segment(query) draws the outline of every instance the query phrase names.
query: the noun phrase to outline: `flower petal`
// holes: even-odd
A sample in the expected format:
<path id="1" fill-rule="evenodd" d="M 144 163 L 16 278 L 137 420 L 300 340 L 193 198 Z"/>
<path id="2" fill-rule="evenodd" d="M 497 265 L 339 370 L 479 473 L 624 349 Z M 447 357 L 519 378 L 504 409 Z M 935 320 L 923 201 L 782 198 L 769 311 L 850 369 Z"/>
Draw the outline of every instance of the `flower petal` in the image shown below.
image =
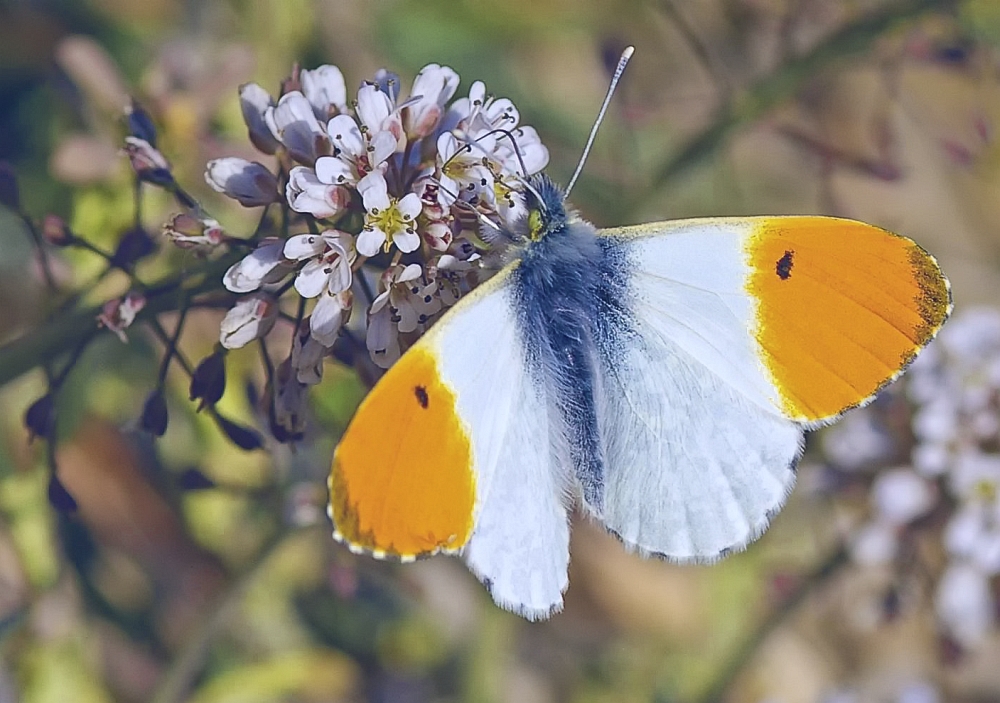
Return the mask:
<path id="1" fill-rule="evenodd" d="M 355 110 L 361 123 L 371 132 L 382 131 L 383 123 L 393 110 L 393 105 L 388 95 L 376 85 L 367 83 L 362 85 L 358 92 L 357 104 Z"/>
<path id="2" fill-rule="evenodd" d="M 387 183 L 383 175 L 379 172 L 372 172 L 360 180 L 357 185 L 357 189 L 362 196 L 363 202 L 366 210 L 370 213 L 382 212 L 386 210 L 392 205 L 388 194 Z"/>
<path id="3" fill-rule="evenodd" d="M 302 234 L 290 237 L 285 243 L 283 251 L 285 258 L 298 261 L 315 256 L 325 251 L 327 244 L 320 235 L 308 234 Z"/>
<path id="4" fill-rule="evenodd" d="M 386 234 L 380 229 L 374 227 L 363 229 L 356 239 L 356 246 L 358 253 L 364 256 L 369 257 L 375 256 L 386 240 Z"/>
<path id="5" fill-rule="evenodd" d="M 399 250 L 405 253 L 409 253 L 418 249 L 420 245 L 420 238 L 416 231 L 411 228 L 409 229 L 401 229 L 394 232 L 392 238 L 395 245 Z"/>
<path id="6" fill-rule="evenodd" d="M 310 327 L 313 338 L 326 347 L 332 346 L 337 340 L 341 328 L 348 317 L 353 296 L 349 293 L 333 294 L 326 293 L 321 296 L 313 310 L 310 320 Z"/>
<path id="7" fill-rule="evenodd" d="M 331 268 L 329 264 L 319 259 L 314 259 L 307 262 L 299 272 L 295 280 L 295 288 L 304 298 L 314 298 L 327 289 Z"/>

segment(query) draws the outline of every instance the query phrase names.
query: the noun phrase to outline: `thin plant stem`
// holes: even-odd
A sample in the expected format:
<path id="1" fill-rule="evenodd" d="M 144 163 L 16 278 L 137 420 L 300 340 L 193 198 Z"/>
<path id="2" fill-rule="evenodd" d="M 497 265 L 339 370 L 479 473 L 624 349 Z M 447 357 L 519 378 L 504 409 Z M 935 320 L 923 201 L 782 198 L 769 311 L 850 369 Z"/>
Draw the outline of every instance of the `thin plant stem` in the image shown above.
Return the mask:
<path id="1" fill-rule="evenodd" d="M 752 661 L 762 646 L 774 631 L 793 616 L 811 595 L 828 583 L 833 576 L 850 563 L 846 549 L 840 548 L 828 557 L 801 582 L 793 593 L 787 597 L 767 619 L 740 644 L 732 655 L 719 671 L 705 692 L 694 703 L 722 703 L 732 685 Z"/>
<path id="2" fill-rule="evenodd" d="M 176 703 L 185 700 L 195 680 L 201 671 L 214 639 L 237 609 L 253 582 L 263 573 L 272 555 L 282 546 L 299 533 L 297 529 L 289 529 L 275 534 L 262 548 L 249 568 L 234 580 L 230 586 L 209 608 L 201 625 L 185 644 L 164 675 L 149 703 Z"/>

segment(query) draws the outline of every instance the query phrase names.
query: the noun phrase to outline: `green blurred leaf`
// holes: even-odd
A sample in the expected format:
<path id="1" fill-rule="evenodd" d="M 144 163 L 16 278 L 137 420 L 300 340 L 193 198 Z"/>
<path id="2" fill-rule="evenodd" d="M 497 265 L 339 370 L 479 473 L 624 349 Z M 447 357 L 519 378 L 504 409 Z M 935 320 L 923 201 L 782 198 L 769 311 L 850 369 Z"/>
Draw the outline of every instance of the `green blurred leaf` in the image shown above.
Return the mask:
<path id="1" fill-rule="evenodd" d="M 356 688 L 359 673 L 355 664 L 341 654 L 326 650 L 313 649 L 286 654 L 267 661 L 235 668 L 213 678 L 190 698 L 190 703 L 270 703 L 274 701 L 294 699 L 300 701 L 330 701 L 346 696 Z"/>

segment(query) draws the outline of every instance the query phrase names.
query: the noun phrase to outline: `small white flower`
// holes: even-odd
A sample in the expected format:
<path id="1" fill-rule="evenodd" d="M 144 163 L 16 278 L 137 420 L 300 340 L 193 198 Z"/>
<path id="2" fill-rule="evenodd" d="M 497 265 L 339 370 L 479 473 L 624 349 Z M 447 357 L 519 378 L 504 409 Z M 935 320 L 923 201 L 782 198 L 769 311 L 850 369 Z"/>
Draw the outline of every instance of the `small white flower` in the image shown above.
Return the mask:
<path id="1" fill-rule="evenodd" d="M 321 219 L 331 217 L 342 211 L 350 203 L 350 192 L 345 188 L 320 181 L 312 169 L 300 165 L 291 169 L 286 187 L 286 198 L 290 208 L 297 212 L 310 214 L 314 217 Z M 320 157 L 321 161 L 331 157 Z"/>
<path id="2" fill-rule="evenodd" d="M 513 140 L 505 136 L 498 138 L 494 157 L 500 162 L 504 174 L 531 175 L 542 171 L 548 163 L 549 155 L 547 148 L 543 145 L 537 131 L 532 127 L 526 126 L 515 129 L 511 132 Z"/>
<path id="3" fill-rule="evenodd" d="M 374 300 L 370 309 L 366 343 L 373 361 L 382 368 L 388 368 L 400 355 L 398 334 L 413 332 L 428 318 L 421 306 L 425 304 L 420 295 L 427 287 L 422 280 L 422 270 L 419 264 L 402 265 L 398 264 L 385 271 L 380 280 L 380 293 Z M 440 310 L 440 301 L 437 306 Z"/>
<path id="4" fill-rule="evenodd" d="M 992 627 L 996 617 L 994 603 L 988 577 L 971 565 L 959 562 L 951 564 L 940 579 L 935 599 L 935 608 L 938 616 L 956 640 L 967 646 L 977 645 L 983 640 Z"/>
<path id="5" fill-rule="evenodd" d="M 969 503 L 962 507 L 952 518 L 945 529 L 944 538 L 945 547 L 952 555 L 964 558 L 985 574 L 992 576 L 1000 573 L 1000 507 L 995 503 Z"/>
<path id="6" fill-rule="evenodd" d="M 289 238 L 284 247 L 284 257 L 294 261 L 307 261 L 298 274 L 295 281 L 295 288 L 303 297 L 312 298 L 324 293 L 337 294 L 350 289 L 352 279 L 352 266 L 357 256 L 352 235 L 336 230 L 328 230 L 319 235 L 309 234 L 297 235 Z"/>
<path id="7" fill-rule="evenodd" d="M 359 90 L 355 107 L 355 112 L 364 131 L 373 137 L 379 132 L 389 132 L 396 140 L 396 146 L 395 151 L 402 151 L 406 144 L 406 134 L 403 128 L 401 116 L 395 104 L 395 100 L 376 84 L 364 83 Z"/>
<path id="8" fill-rule="evenodd" d="M 233 293 L 246 293 L 256 290 L 266 283 L 272 283 L 284 277 L 287 273 L 284 266 L 285 260 L 282 254 L 284 246 L 284 241 L 272 238 L 262 241 L 255 250 L 228 269 L 223 278 L 224 286 Z"/>
<path id="9" fill-rule="evenodd" d="M 269 108 L 265 111 L 265 120 L 272 133 L 283 145 L 292 159 L 304 165 L 312 166 L 318 157 L 329 153 L 329 141 L 325 131 L 314 114 L 312 105 L 300 91 L 292 91 L 281 97 L 276 106 Z"/>
<path id="10" fill-rule="evenodd" d="M 373 172 L 363 178 L 358 184 L 357 188 L 362 197 L 366 211 L 364 228 L 357 238 L 357 252 L 365 256 L 374 256 L 384 244 L 390 241 L 401 251 L 405 253 L 415 251 L 420 245 L 420 238 L 415 229 L 415 219 L 421 210 L 421 204 L 418 196 L 411 192 L 401 199 L 397 200 L 389 196 L 385 178 L 380 172 Z"/>
<path id="11" fill-rule="evenodd" d="M 414 80 L 411 95 L 418 99 L 410 103 L 402 110 L 404 129 L 409 139 L 418 139 L 431 135 L 439 125 L 443 114 L 445 104 L 452 98 L 459 84 L 459 76 L 452 68 L 435 64 L 428 64 L 418 73 Z"/>
<path id="12" fill-rule="evenodd" d="M 210 161 L 207 165 L 205 179 L 214 189 L 236 200 L 246 207 L 252 207 L 270 204 L 277 200 L 277 181 L 274 175 L 262 164 L 235 157 L 228 157 Z"/>
<path id="13" fill-rule="evenodd" d="M 240 87 L 239 92 L 242 114 L 247 127 L 250 140 L 257 149 L 266 154 L 274 154 L 280 145 L 268 126 L 265 117 L 266 111 L 274 106 L 273 98 L 266 90 L 256 83 L 247 83 Z"/>
<path id="14" fill-rule="evenodd" d="M 355 185 L 365 176 L 374 171 L 384 171 L 385 163 L 396 150 L 396 139 L 390 132 L 384 131 L 362 133 L 354 119 L 347 115 L 338 115 L 329 121 L 328 130 L 334 155 L 319 158 L 316 163 L 316 176 L 322 183 L 341 185 Z"/>
<path id="15" fill-rule="evenodd" d="M 310 317 L 310 330 L 313 338 L 322 345 L 326 347 L 332 347 L 337 340 L 340 330 L 349 318 L 353 303 L 353 294 L 348 290 L 333 292 L 328 290 L 322 292 L 319 297 Z"/>
<path id="16" fill-rule="evenodd" d="M 470 88 L 468 97 L 457 100 L 452 107 L 459 119 L 459 129 L 463 130 L 472 140 L 484 133 L 499 129 L 511 131 L 519 124 L 519 113 L 511 101 L 505 98 L 498 99 L 487 95 L 485 84 L 481 81 L 475 81 Z"/>
<path id="17" fill-rule="evenodd" d="M 303 320 L 298 332 L 293 337 L 292 351 L 290 357 L 290 363 L 298 382 L 308 385 L 315 385 L 321 382 L 323 371 L 323 361 L 329 350 L 326 346 L 320 343 L 311 333 L 311 320 Z"/>
<path id="18" fill-rule="evenodd" d="M 343 75 L 338 67 L 331 65 L 324 65 L 312 70 L 302 70 L 299 75 L 303 93 L 312 106 L 316 117 L 321 121 L 328 120 L 332 115 L 346 112 L 346 87 Z"/>
<path id="19" fill-rule="evenodd" d="M 443 198 L 449 205 L 459 198 L 468 199 L 485 193 L 491 203 L 493 199 L 494 175 L 489 166 L 487 155 L 492 153 L 496 141 L 494 135 L 487 135 L 473 143 L 463 142 L 450 131 L 439 135 L 437 144 L 440 190 Z"/>
<path id="20" fill-rule="evenodd" d="M 147 301 L 143 294 L 135 292 L 131 292 L 122 298 L 110 300 L 103 305 L 101 313 L 97 316 L 98 324 L 114 332 L 123 343 L 127 343 L 128 339 L 124 332 L 134 321 L 137 315 L 145 306 Z"/>
<path id="21" fill-rule="evenodd" d="M 272 329 L 280 309 L 273 297 L 264 292 L 241 298 L 227 313 L 220 326 L 220 343 L 227 349 L 241 348 L 251 341 L 266 336 Z"/>
<path id="22" fill-rule="evenodd" d="M 225 241 L 225 236 L 221 226 L 216 220 L 209 218 L 200 219 L 188 214 L 183 213 L 174 216 L 163 228 L 163 234 L 171 240 L 179 248 L 190 250 L 196 254 L 201 255 L 209 253 Z"/>

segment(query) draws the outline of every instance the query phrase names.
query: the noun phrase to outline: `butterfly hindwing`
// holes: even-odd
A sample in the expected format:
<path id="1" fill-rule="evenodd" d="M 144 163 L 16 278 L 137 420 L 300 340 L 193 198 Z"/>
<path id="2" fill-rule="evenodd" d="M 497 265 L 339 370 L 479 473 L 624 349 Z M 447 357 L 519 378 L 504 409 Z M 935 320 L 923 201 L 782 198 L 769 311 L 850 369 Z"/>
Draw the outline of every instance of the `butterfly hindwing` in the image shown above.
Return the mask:
<path id="1" fill-rule="evenodd" d="M 463 299 L 396 362 L 364 400 L 336 451 L 330 477 L 331 513 L 336 537 L 356 550 L 407 560 L 439 552 L 462 553 L 472 571 L 486 584 L 497 602 L 530 619 L 546 616 L 560 607 L 567 583 L 568 523 L 563 487 L 552 464 L 544 387 L 528 368 L 509 283 L 510 271 L 506 269 Z"/>

